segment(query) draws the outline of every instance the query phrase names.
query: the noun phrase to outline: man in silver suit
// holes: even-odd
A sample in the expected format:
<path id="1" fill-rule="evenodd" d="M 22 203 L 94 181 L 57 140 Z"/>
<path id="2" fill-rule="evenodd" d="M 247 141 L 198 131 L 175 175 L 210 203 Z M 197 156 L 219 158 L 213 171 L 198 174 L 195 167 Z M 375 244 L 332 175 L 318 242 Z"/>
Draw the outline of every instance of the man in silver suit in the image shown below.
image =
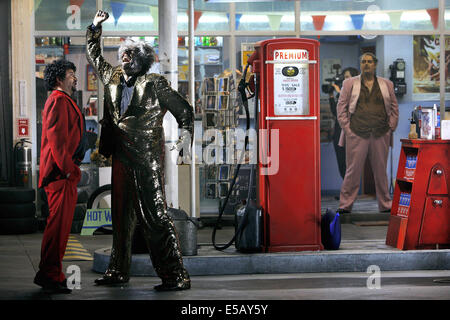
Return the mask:
<path id="1" fill-rule="evenodd" d="M 98 10 L 92 24 L 87 29 L 87 59 L 94 68 L 97 75 L 104 85 L 104 116 L 101 122 L 102 127 L 99 150 L 106 158 L 112 155 L 112 208 L 113 242 L 109 267 L 103 276 L 95 281 L 96 285 L 125 283 L 129 281 L 132 237 L 137 220 L 141 226 L 155 271 L 163 283 L 154 287 L 157 291 L 184 290 L 190 288 L 190 279 L 187 271 L 184 267 L 179 240 L 173 222 L 167 214 L 167 207 L 164 186 L 164 141 L 163 118 L 167 110 L 173 114 L 182 130 L 181 137 L 172 149 L 186 150 L 192 142 L 194 117 L 192 107 L 184 98 L 171 88 L 167 80 L 162 75 L 147 72 L 155 60 L 154 51 L 147 43 L 128 39 L 119 47 L 119 58 L 122 64 L 113 68 L 102 56 L 100 44 L 103 23 L 110 15 L 106 12 Z"/>

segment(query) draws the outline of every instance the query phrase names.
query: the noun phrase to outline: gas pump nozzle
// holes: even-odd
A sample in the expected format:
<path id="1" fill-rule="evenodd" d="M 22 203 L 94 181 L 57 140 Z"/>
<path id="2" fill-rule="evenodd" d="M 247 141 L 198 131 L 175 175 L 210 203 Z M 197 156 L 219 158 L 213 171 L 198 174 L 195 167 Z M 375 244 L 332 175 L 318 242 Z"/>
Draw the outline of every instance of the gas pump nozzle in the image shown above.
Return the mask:
<path id="1" fill-rule="evenodd" d="M 248 58 L 247 63 L 249 65 L 253 65 L 256 60 L 259 56 L 260 55 L 259 50 L 260 50 L 259 47 L 257 47 L 251 56 Z"/>

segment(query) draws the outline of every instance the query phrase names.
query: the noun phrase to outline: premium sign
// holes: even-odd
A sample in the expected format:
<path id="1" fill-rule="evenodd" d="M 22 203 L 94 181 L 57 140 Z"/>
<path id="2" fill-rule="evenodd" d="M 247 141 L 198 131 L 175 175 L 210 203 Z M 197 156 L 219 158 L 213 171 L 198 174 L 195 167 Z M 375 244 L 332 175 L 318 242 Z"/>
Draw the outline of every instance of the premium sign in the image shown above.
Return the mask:
<path id="1" fill-rule="evenodd" d="M 309 95 L 309 76 L 308 51 L 299 49 L 287 49 L 283 50 L 274 50 L 274 115 L 302 115 L 309 114 L 309 105 L 308 101 Z"/>
<path id="2" fill-rule="evenodd" d="M 304 50 L 294 49 L 287 49 L 285 50 L 275 50 L 274 53 L 274 60 L 301 60 L 306 62 L 309 60 L 308 57 L 308 51 Z"/>

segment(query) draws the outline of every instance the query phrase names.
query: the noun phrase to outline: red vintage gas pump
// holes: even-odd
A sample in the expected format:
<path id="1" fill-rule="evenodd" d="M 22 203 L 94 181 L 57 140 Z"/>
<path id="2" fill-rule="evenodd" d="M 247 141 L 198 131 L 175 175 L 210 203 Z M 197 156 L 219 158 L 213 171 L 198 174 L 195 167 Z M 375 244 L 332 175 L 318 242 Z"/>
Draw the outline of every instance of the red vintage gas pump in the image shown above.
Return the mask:
<path id="1" fill-rule="evenodd" d="M 293 38 L 281 38 L 260 41 L 255 45 L 256 52 L 248 59 L 257 78 L 260 103 L 257 125 L 259 130 L 258 143 L 259 148 L 257 181 L 258 195 L 258 204 L 262 208 L 264 219 L 264 233 L 263 246 L 265 252 L 299 251 L 308 250 L 322 250 L 320 222 L 321 216 L 320 155 L 319 44 L 317 40 Z"/>

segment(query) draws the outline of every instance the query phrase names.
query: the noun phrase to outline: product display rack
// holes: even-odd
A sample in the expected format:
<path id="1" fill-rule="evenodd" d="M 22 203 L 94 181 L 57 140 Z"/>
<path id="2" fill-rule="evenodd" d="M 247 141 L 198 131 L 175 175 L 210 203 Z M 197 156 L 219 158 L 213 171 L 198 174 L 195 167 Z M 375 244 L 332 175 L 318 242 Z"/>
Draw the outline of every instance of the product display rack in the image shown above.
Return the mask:
<path id="1" fill-rule="evenodd" d="M 450 204 L 449 197 L 450 175 L 450 140 L 401 139 L 402 145 L 399 161 L 390 218 L 386 240 L 386 244 L 402 250 L 450 248 Z"/>
<path id="2" fill-rule="evenodd" d="M 236 150 L 237 143 L 234 130 L 238 126 L 239 122 L 238 109 L 236 103 L 235 85 L 232 74 L 224 76 L 204 78 L 202 85 L 202 126 L 204 137 L 202 144 L 202 148 L 203 152 L 208 158 L 200 169 L 200 178 L 203 182 L 202 199 L 207 202 L 216 201 L 223 201 L 226 197 L 232 181 L 236 166 L 240 156 L 240 150 Z M 224 212 L 226 214 L 233 213 L 236 203 L 236 191 L 230 198 Z"/>

